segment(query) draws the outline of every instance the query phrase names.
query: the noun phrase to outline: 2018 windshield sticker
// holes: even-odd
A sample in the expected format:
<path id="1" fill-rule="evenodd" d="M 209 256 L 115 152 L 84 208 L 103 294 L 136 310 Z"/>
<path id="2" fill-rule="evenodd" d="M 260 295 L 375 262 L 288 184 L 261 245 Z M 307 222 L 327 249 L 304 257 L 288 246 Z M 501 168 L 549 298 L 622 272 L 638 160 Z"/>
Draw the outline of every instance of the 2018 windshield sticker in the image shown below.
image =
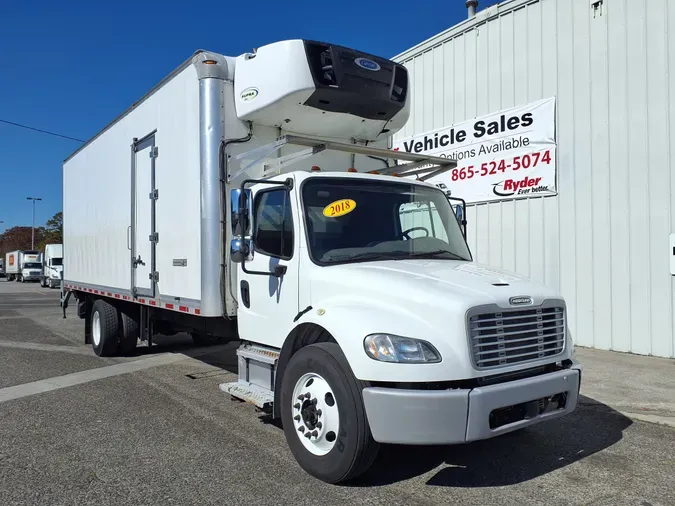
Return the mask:
<path id="1" fill-rule="evenodd" d="M 353 211 L 356 207 L 356 202 L 351 199 L 340 199 L 342 200 L 335 201 L 327 205 L 323 210 L 323 215 L 327 217 L 332 218 L 339 217 L 347 214 Z"/>

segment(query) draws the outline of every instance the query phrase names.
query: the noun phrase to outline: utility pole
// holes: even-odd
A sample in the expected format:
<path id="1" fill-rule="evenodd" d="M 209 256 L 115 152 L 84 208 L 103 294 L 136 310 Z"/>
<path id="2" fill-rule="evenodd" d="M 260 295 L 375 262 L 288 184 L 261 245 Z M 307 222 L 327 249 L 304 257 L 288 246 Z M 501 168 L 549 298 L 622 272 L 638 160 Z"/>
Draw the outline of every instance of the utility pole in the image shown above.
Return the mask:
<path id="1" fill-rule="evenodd" d="M 34 249 L 34 245 L 35 219 L 35 201 L 39 201 L 43 200 L 41 198 L 33 197 L 27 197 L 27 200 L 32 200 L 33 204 L 32 215 L 32 230 L 31 249 L 35 250 Z"/>

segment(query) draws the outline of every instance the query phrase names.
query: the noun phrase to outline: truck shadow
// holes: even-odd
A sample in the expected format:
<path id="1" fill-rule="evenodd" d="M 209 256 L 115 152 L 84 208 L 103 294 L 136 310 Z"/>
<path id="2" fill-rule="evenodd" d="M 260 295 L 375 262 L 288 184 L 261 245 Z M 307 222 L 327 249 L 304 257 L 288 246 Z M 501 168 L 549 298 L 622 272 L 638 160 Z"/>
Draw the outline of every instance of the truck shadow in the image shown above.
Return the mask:
<path id="1" fill-rule="evenodd" d="M 588 397 L 581 396 L 576 411 L 561 419 L 541 424 L 496 438 L 463 445 L 436 447 L 416 447 L 386 445 L 382 447 L 376 463 L 368 472 L 350 485 L 358 487 L 387 485 L 422 475 L 442 466 L 426 483 L 431 486 L 454 487 L 489 487 L 511 485 L 527 481 L 564 467 L 609 447 L 621 440 L 623 431 L 632 424 L 631 420 L 611 408 Z"/>

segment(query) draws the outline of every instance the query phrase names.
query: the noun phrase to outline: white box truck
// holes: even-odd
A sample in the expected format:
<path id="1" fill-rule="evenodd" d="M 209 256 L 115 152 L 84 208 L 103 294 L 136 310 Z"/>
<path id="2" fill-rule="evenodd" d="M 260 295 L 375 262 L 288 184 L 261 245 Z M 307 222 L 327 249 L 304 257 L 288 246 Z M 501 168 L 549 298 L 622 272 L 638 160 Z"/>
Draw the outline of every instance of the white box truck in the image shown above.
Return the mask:
<path id="1" fill-rule="evenodd" d="M 42 274 L 42 258 L 40 252 L 32 250 L 17 250 L 6 254 L 5 259 L 7 280 L 20 282 L 33 281 L 39 281 Z"/>
<path id="2" fill-rule="evenodd" d="M 43 259 L 43 271 L 40 280 L 41 286 L 52 288 L 59 287 L 61 283 L 61 277 L 63 269 L 63 248 L 62 244 L 46 244 Z"/>
<path id="3" fill-rule="evenodd" d="M 409 115 L 410 85 L 405 67 L 391 61 L 345 47 L 305 40 L 291 40 L 271 44 L 234 58 L 200 50 L 64 162 L 64 282 L 62 304 L 65 316 L 71 294 L 77 299 L 77 314 L 85 320 L 84 338 L 101 357 L 130 351 L 140 339 L 151 343 L 154 335 L 188 331 L 199 344 L 218 339 L 239 340 L 238 381 L 220 385 L 222 391 L 250 402 L 281 420 L 289 447 L 302 469 L 324 481 L 334 483 L 354 478 L 370 467 L 381 444 L 453 444 L 485 439 L 568 414 L 577 406 L 581 369 L 574 359 L 563 297 L 543 285 L 474 262 L 448 195 L 425 180 L 456 166 L 452 160 L 387 150 L 390 135 L 403 126 Z"/>

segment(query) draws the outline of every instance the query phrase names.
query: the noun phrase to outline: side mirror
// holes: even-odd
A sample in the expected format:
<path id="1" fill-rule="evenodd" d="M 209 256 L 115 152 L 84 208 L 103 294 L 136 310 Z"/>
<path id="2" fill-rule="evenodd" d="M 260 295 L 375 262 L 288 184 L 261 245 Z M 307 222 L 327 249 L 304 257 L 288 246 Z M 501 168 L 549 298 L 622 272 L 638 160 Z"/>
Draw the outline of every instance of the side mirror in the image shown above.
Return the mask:
<path id="1" fill-rule="evenodd" d="M 230 245 L 230 258 L 233 263 L 242 263 L 248 258 L 251 253 L 251 241 L 239 238 L 232 238 Z"/>
<path id="2" fill-rule="evenodd" d="M 250 235 L 250 230 L 252 219 L 251 190 L 245 190 L 244 203 L 246 211 L 244 214 L 246 217 L 246 223 L 240 223 L 240 219 L 241 189 L 232 189 L 230 195 L 231 211 L 230 216 L 231 228 L 233 236 L 243 238 Z"/>

